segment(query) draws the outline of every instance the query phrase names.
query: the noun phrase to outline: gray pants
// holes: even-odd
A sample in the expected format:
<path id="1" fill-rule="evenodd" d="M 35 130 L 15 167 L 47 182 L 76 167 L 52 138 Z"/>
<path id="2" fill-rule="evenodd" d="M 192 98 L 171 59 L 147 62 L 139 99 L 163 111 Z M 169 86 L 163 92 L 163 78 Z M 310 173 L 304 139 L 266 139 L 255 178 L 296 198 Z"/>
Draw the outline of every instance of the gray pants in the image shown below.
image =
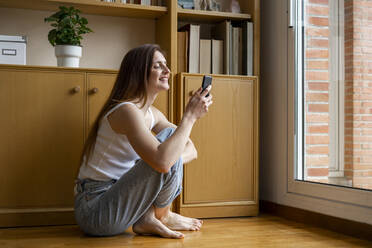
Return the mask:
<path id="1" fill-rule="evenodd" d="M 75 197 L 75 218 L 82 231 L 89 235 L 100 236 L 109 236 L 118 234 L 123 232 L 132 225 L 153 205 L 158 208 L 162 208 L 170 205 L 175 198 L 180 194 L 182 188 L 183 166 L 181 157 L 172 167 L 168 173 L 161 173 L 156 171 L 142 160 L 138 160 L 134 166 L 118 180 L 104 181 L 96 181 L 87 179 L 81 180 L 77 183 L 77 189 L 78 193 Z M 174 128 L 166 128 L 156 136 L 159 141 L 163 142 L 174 133 Z"/>

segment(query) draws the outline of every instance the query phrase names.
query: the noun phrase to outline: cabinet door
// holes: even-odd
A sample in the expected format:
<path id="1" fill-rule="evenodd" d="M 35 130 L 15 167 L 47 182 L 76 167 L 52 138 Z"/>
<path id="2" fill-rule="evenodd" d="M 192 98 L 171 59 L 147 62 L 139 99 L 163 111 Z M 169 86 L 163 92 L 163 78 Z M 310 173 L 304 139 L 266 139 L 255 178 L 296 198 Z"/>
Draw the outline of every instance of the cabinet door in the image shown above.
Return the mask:
<path id="1" fill-rule="evenodd" d="M 116 79 L 117 74 L 89 73 L 87 76 L 88 88 L 87 86 L 88 100 L 88 132 L 89 132 L 96 119 L 111 93 L 114 84 Z"/>
<path id="2" fill-rule="evenodd" d="M 83 95 L 84 83 L 84 73 L 42 71 L 0 70 L 0 110 L 1 114 L 0 129 L 0 183 L 0 226 L 56 224 L 74 223 L 73 212 L 74 199 L 73 194 L 74 181 L 79 163 L 83 143 L 84 113 L 84 99 Z"/>
<path id="3" fill-rule="evenodd" d="M 257 110 L 257 87 L 255 78 L 243 77 L 213 76 L 213 104 L 206 115 L 195 123 L 192 132 L 191 137 L 198 151 L 198 159 L 184 166 L 184 187 L 179 206 L 180 213 L 190 216 L 199 217 L 219 217 L 256 215 L 258 211 L 257 180 L 258 173 L 257 160 L 257 125 L 258 121 Z M 181 108 L 181 115 L 192 92 L 201 86 L 202 76 L 185 74 L 180 77 L 181 85 Z"/>

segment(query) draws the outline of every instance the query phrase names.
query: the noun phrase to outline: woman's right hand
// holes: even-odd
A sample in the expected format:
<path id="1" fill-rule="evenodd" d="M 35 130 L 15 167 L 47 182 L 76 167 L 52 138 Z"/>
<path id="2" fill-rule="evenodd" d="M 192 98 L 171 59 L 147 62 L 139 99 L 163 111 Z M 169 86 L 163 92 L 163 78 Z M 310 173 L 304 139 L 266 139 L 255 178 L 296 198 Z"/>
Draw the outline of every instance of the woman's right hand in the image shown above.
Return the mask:
<path id="1" fill-rule="evenodd" d="M 202 93 L 202 88 L 199 88 L 191 97 L 186 107 L 186 109 L 184 113 L 184 117 L 186 117 L 190 118 L 194 122 L 198 119 L 204 116 L 208 111 L 209 106 L 213 103 L 212 98 L 212 94 L 209 94 L 208 98 L 206 95 L 210 92 L 212 86 L 210 84 Z"/>

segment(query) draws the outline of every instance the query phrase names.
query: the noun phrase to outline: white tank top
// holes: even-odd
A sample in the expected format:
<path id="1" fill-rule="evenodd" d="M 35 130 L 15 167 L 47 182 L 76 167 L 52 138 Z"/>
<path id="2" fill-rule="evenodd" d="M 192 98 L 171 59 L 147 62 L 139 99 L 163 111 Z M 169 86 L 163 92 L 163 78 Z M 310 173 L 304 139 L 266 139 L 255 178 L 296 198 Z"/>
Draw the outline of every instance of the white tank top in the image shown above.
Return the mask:
<path id="1" fill-rule="evenodd" d="M 85 155 L 82 164 L 80 168 L 78 178 L 81 179 L 91 179 L 101 181 L 107 181 L 113 179 L 117 180 L 131 168 L 140 157 L 138 155 L 130 144 L 126 135 L 116 133 L 112 128 L 107 118 L 111 113 L 124 104 L 134 104 L 130 102 L 122 102 L 114 107 L 104 115 L 100 122 L 95 145 L 89 160 L 86 163 L 86 158 Z M 149 112 L 151 116 L 151 131 L 154 125 L 154 117 L 150 107 Z"/>

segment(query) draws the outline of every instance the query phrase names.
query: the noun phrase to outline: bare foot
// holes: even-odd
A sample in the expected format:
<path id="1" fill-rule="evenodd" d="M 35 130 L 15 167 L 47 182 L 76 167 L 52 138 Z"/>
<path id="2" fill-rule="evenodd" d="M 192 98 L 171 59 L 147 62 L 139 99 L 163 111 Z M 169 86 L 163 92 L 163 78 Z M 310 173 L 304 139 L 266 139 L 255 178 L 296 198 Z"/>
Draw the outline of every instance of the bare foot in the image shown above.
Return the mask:
<path id="1" fill-rule="evenodd" d="M 169 228 L 165 226 L 162 222 L 155 218 L 154 210 L 152 206 L 133 226 L 132 228 L 135 233 L 142 235 L 153 234 L 158 235 L 165 238 L 184 238 L 183 234 L 179 232 L 170 230 Z"/>
<path id="2" fill-rule="evenodd" d="M 201 227 L 203 222 L 204 221 L 193 218 L 186 217 L 169 211 L 166 215 L 161 218 L 160 221 L 170 229 L 175 230 L 179 230 L 198 231 Z"/>

